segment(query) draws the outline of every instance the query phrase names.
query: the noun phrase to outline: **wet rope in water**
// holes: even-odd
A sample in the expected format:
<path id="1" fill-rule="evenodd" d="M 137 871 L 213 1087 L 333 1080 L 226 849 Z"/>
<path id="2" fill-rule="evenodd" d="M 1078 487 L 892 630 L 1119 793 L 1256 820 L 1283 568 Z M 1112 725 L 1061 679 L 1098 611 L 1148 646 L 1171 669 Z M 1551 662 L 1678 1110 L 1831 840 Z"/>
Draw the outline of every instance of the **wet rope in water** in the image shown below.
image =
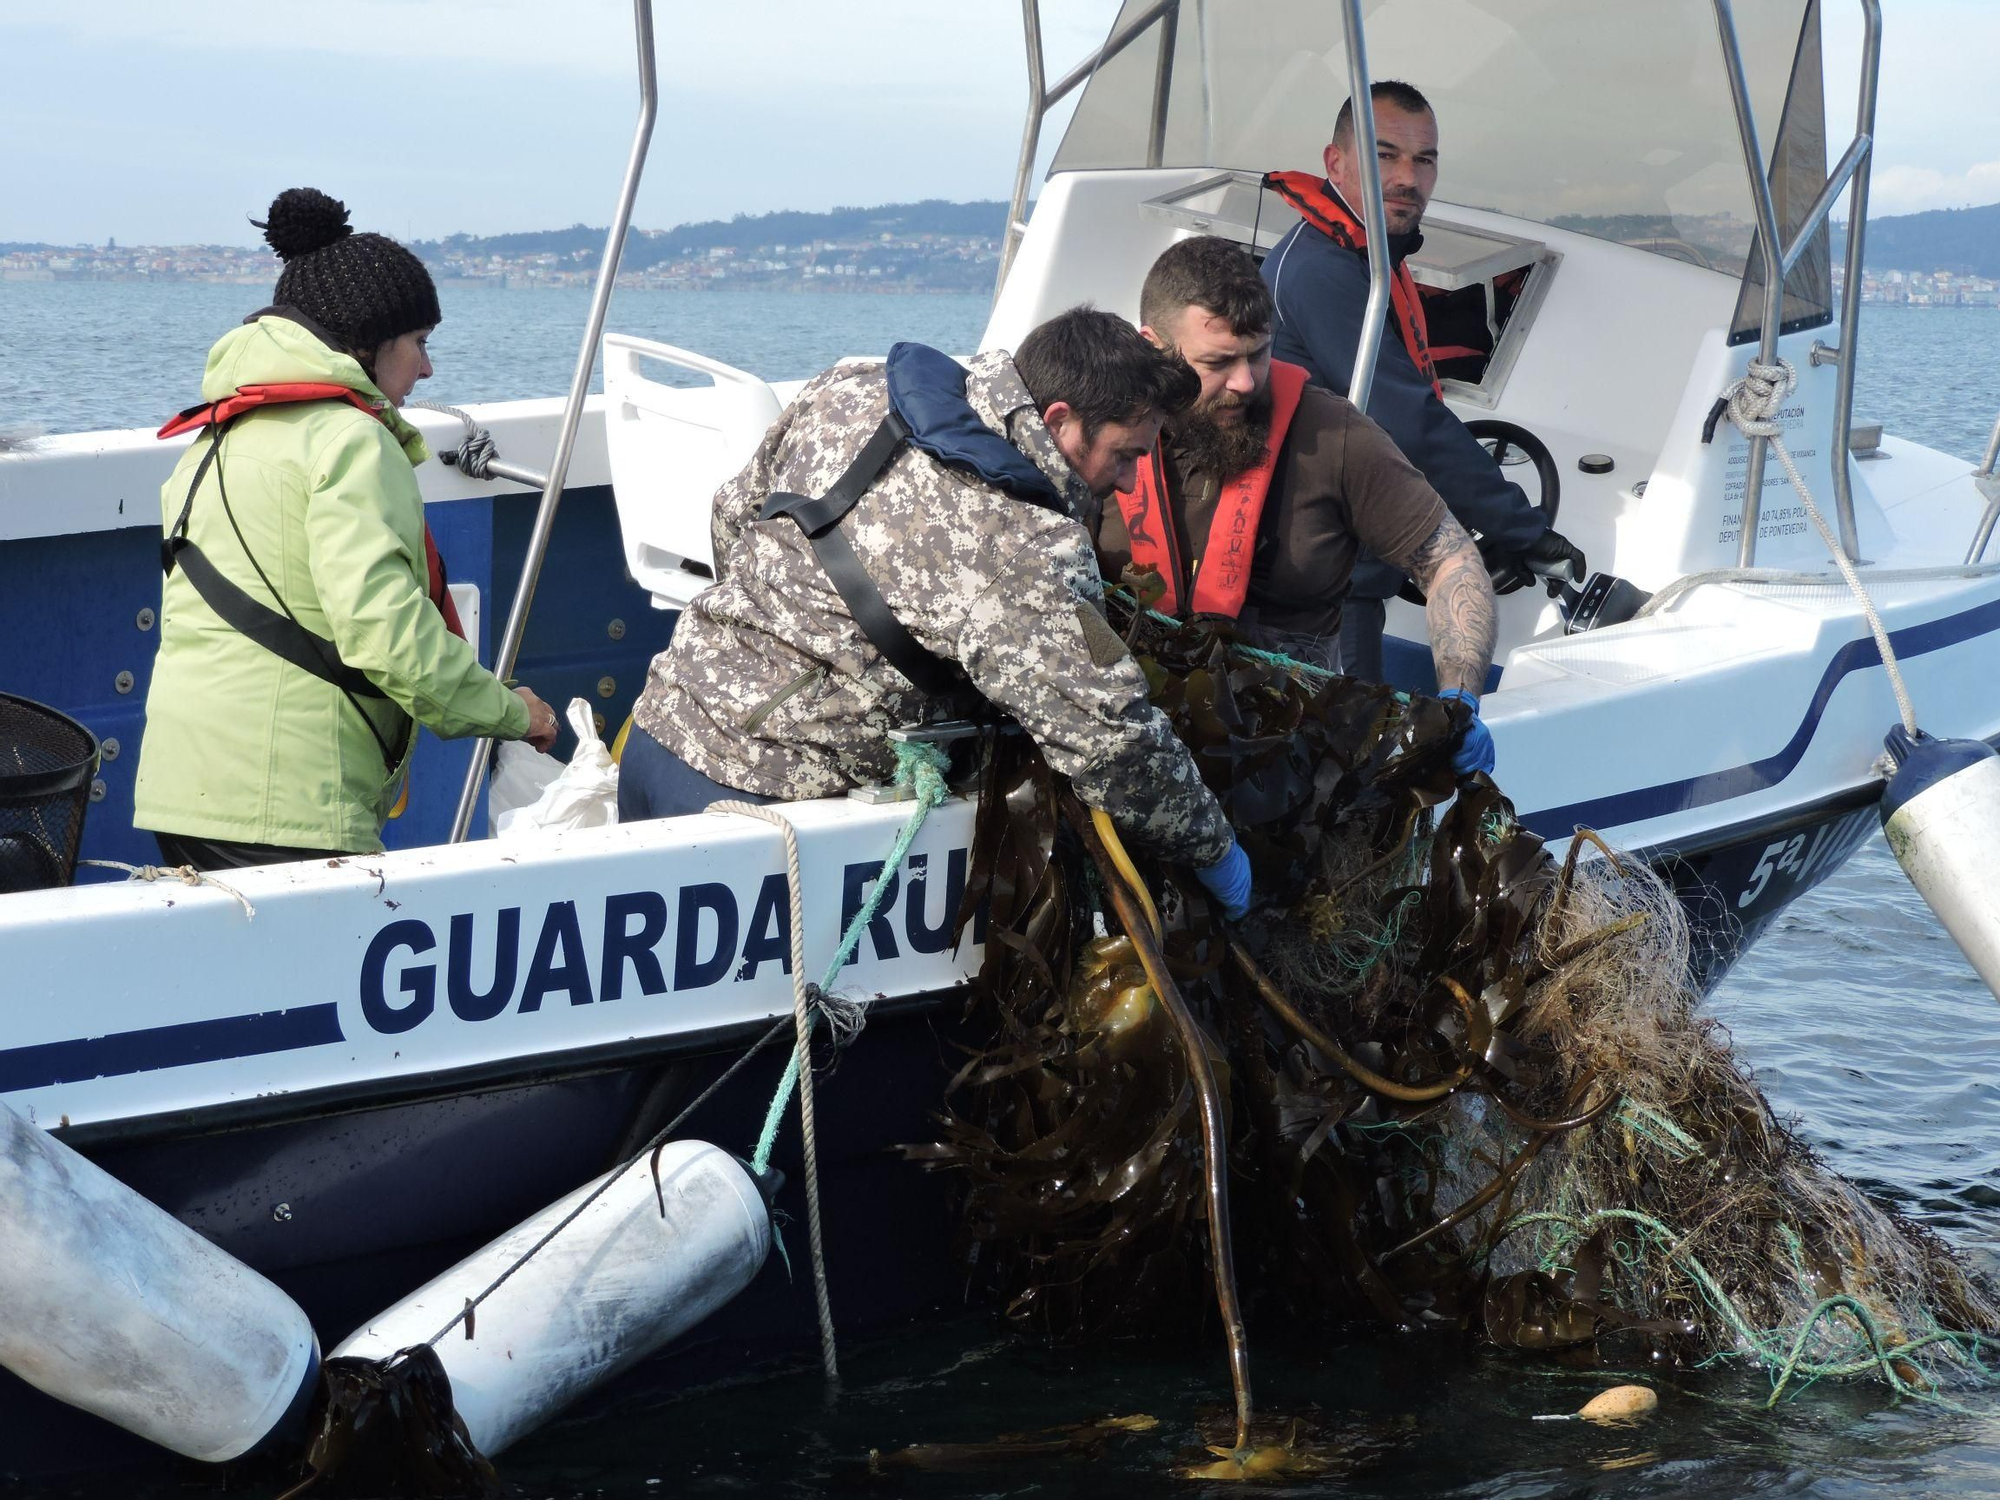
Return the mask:
<path id="1" fill-rule="evenodd" d="M 849 1041 L 860 1030 L 865 1014 L 859 1005 L 838 1000 L 830 993 L 841 969 L 849 962 L 868 923 L 876 918 L 893 877 L 930 812 L 945 799 L 948 757 L 941 748 L 914 740 L 897 743 L 894 784 L 913 788 L 916 804 L 887 856 L 872 891 L 849 924 L 820 983 L 805 981 L 803 892 L 796 830 L 784 814 L 769 806 L 730 801 L 713 804 L 708 811 L 750 816 L 778 827 L 785 840 L 790 912 L 791 970 L 794 992 L 794 1051 L 770 1105 L 751 1163 L 753 1172 L 761 1177 L 768 1169 L 782 1121 L 795 1088 L 799 1097 L 808 1224 L 823 1366 L 828 1382 L 838 1385 L 838 1363 L 825 1262 L 819 1186 L 811 1043 L 815 1014 L 825 1014 L 839 1042 Z"/>
<path id="2" fill-rule="evenodd" d="M 1977 1352 L 1983 1347 L 2000 1351 L 2000 1339 L 1974 1332 L 1940 1330 L 1890 1343 L 1874 1313 L 1856 1297 L 1843 1293 L 1819 1299 L 1792 1334 L 1783 1329 L 1760 1330 L 1749 1322 L 1712 1273 L 1667 1224 L 1638 1210 L 1601 1209 L 1578 1216 L 1547 1212 L 1518 1215 L 1501 1228 L 1501 1237 L 1532 1227 L 1554 1227 L 1559 1233 L 1542 1262 L 1545 1270 L 1559 1262 L 1571 1247 L 1588 1239 L 1606 1224 L 1621 1223 L 1634 1228 L 1670 1258 L 1681 1262 L 1738 1341 L 1738 1351 L 1724 1351 L 1705 1364 L 1736 1357 L 1750 1357 L 1772 1371 L 1773 1390 L 1765 1406 L 1775 1406 L 1793 1382 L 1875 1373 L 1900 1395 L 1959 1411 L 1960 1406 L 1903 1373 L 1912 1355 L 1948 1343 L 1984 1371 Z M 1814 1333 L 1842 1313 L 1854 1322 L 1859 1337 L 1851 1352 L 1813 1360 L 1806 1353 Z"/>

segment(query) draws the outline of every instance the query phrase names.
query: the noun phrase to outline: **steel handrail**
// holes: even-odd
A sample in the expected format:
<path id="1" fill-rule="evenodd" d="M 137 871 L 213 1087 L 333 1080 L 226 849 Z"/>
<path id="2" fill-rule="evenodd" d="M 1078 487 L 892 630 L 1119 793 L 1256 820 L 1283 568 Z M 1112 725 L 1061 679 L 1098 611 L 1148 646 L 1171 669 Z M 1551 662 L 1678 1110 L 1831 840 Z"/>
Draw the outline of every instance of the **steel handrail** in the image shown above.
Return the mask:
<path id="1" fill-rule="evenodd" d="M 1046 86 L 1038 0 L 1023 0 L 1024 32 L 1028 56 L 1029 99 L 1022 146 L 1010 200 L 995 291 L 996 300 L 1004 285 L 1025 231 L 1026 202 L 1042 125 L 1050 108 L 1093 76 L 1103 65 L 1118 56 L 1164 15 L 1177 17 L 1181 0 L 1156 0 L 1125 26 L 1112 31 L 1092 56 L 1069 71 L 1052 86 Z M 1154 122 L 1149 138 L 1149 161 L 1164 138 L 1164 77 L 1171 69 L 1173 34 L 1163 34 L 1163 65 L 1156 69 L 1154 106 L 1149 119 Z"/>
<path id="2" fill-rule="evenodd" d="M 1866 28 L 1856 134 L 1789 243 L 1783 239 L 1776 218 L 1766 161 L 1758 136 L 1730 0 L 1714 0 L 1718 31 L 1756 212 L 1757 250 L 1765 273 L 1758 362 L 1769 365 L 1776 359 L 1787 276 L 1828 218 L 1844 187 L 1853 187 L 1844 275 L 1840 347 L 1834 401 L 1832 455 L 1834 491 L 1841 546 L 1849 560 L 1858 560 L 1858 537 L 1848 465 L 1861 272 L 1880 50 L 1880 0 L 1861 0 Z M 1753 439 L 1749 449 L 1741 517 L 1739 567 L 1754 567 L 1762 485 L 1768 449 L 1765 439 Z"/>
<path id="3" fill-rule="evenodd" d="M 1839 338 L 1841 355 L 1836 371 L 1831 457 L 1835 505 L 1841 543 L 1850 558 L 1858 560 L 1859 546 L 1851 479 L 1850 441 L 1863 270 L 1863 256 L 1868 212 L 1881 37 L 1880 0 L 1861 0 L 1865 29 L 1856 128 L 1857 140 L 1865 136 L 1871 145 L 1853 170 L 1843 277 L 1843 289 Z"/>
<path id="4" fill-rule="evenodd" d="M 1392 275 L 1381 187 L 1381 176 L 1361 0 L 1344 0 L 1342 11 L 1347 56 L 1354 139 L 1364 185 L 1364 203 L 1357 206 L 1363 215 L 1370 284 L 1348 395 L 1355 410 L 1366 413 L 1387 314 Z"/>
<path id="5" fill-rule="evenodd" d="M 492 666 L 495 675 L 506 680 L 515 666 L 575 444 L 600 339 L 625 242 L 657 112 L 658 90 L 651 0 L 634 0 L 635 32 L 639 65 L 641 106 L 635 135 L 601 264 L 552 463 L 542 487 L 542 494 L 506 627 Z M 493 741 L 483 738 L 476 741 L 449 840 L 457 844 L 467 837 L 476 809 Z"/>
<path id="6" fill-rule="evenodd" d="M 1176 43 L 1179 0 L 1158 0 L 1111 33 L 1092 58 L 1067 72 L 1053 87 L 1046 87 L 1038 0 L 1022 0 L 1029 75 L 1029 103 L 995 287 L 996 299 L 1006 282 L 1025 230 L 1026 199 L 1042 124 L 1049 109 L 1125 49 L 1157 21 L 1162 26 L 1149 119 L 1147 165 L 1157 168 L 1163 161 L 1167 105 Z M 1367 225 L 1383 224 L 1380 174 L 1360 0 L 1343 0 L 1343 15 L 1356 139 L 1366 190 L 1361 212 Z M 1366 411 L 1390 298 L 1391 272 L 1385 232 L 1367 234 L 1370 288 L 1348 397 L 1358 410 Z"/>
<path id="7" fill-rule="evenodd" d="M 2000 467 L 2000 418 L 1996 420 L 1981 466 L 1973 475 L 1976 486 L 1988 497 L 1988 503 L 1977 526 L 1966 560 L 1969 564 L 1979 562 L 2000 518 L 2000 479 L 1996 479 L 1996 467 Z"/>

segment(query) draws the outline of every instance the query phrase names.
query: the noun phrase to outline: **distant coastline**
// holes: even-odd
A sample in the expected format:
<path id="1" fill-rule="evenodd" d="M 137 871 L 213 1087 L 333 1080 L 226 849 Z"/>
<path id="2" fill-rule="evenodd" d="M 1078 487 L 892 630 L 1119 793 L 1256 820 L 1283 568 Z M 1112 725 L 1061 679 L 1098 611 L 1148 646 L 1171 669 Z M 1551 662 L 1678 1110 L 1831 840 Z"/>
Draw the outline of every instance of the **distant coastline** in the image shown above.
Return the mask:
<path id="1" fill-rule="evenodd" d="M 632 232 L 620 267 L 619 287 L 691 290 L 763 289 L 803 292 L 990 292 L 997 275 L 1007 205 L 989 200 L 961 203 L 929 201 L 814 213 L 787 211 Z M 1870 223 L 1869 260 L 1862 301 L 1920 306 L 2000 306 L 2000 204 L 1985 207 L 1881 218 Z M 65 281 L 182 282 L 268 286 L 275 275 L 274 257 L 262 246 L 122 246 L 114 240 L 98 247 L 0 242 L 0 282 Z M 607 231 L 579 224 L 565 229 L 411 242 L 445 286 L 526 290 L 592 285 Z"/>
<path id="2" fill-rule="evenodd" d="M 619 287 L 716 290 L 750 287 L 808 292 L 990 292 L 997 276 L 1006 205 L 991 201 L 964 203 L 928 201 L 811 213 L 785 212 L 632 232 L 621 263 Z M 0 281 L 176 281 L 268 286 L 275 274 L 275 259 L 266 247 L 120 245 L 114 240 L 101 247 L 0 244 Z M 514 290 L 592 285 L 603 251 L 607 230 L 579 224 L 563 230 L 411 242 L 442 284 Z"/>

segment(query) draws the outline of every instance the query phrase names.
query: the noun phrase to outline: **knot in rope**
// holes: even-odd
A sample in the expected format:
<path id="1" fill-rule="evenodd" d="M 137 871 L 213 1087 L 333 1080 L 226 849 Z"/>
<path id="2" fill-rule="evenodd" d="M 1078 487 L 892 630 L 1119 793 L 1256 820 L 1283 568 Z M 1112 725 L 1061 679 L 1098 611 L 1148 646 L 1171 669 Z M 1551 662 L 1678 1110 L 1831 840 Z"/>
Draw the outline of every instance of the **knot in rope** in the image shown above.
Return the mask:
<path id="1" fill-rule="evenodd" d="M 1780 357 L 1769 365 L 1752 359 L 1744 376 L 1730 385 L 1725 393 L 1730 419 L 1747 438 L 1780 438 L 1783 430 L 1776 417 L 1783 404 L 1797 389 L 1797 373 L 1791 362 Z"/>
<path id="2" fill-rule="evenodd" d="M 408 401 L 406 405 L 433 411 L 457 418 L 464 425 L 465 434 L 455 455 L 450 460 L 461 472 L 475 479 L 487 479 L 487 467 L 497 455 L 497 446 L 490 432 L 478 426 L 465 411 L 448 405 L 427 401 Z"/>
<path id="3" fill-rule="evenodd" d="M 858 1036 L 866 1024 L 866 1007 L 862 1002 L 842 995 L 829 993 L 818 984 L 810 983 L 805 987 L 807 1002 L 819 1017 L 826 1022 L 832 1046 L 836 1051 L 844 1048 Z"/>
<path id="4" fill-rule="evenodd" d="M 190 887 L 210 886 L 232 897 L 243 910 L 247 919 L 255 919 L 255 906 L 231 885 L 196 870 L 190 865 L 175 866 L 133 865 L 119 861 L 102 859 L 80 859 L 78 865 L 119 870 L 126 873 L 129 881 L 152 883 L 164 880 L 177 880 Z"/>
<path id="5" fill-rule="evenodd" d="M 1724 395 L 1730 420 L 1753 444 L 1761 438 L 1774 453 L 1801 504 L 1853 594 L 1874 639 L 1904 729 L 1914 737 L 1918 732 L 1914 708 L 1888 633 L 1854 560 L 1848 556 L 1819 508 L 1784 439 L 1778 412 L 1797 387 L 1797 373 L 1791 362 L 1780 357 L 1768 364 L 1754 359 L 1748 364 L 1745 375 L 1728 387 Z M 1746 495 L 1746 526 L 1759 502 L 1755 495 Z"/>
<path id="6" fill-rule="evenodd" d="M 909 740 L 896 742 L 893 784 L 910 787 L 918 804 L 928 811 L 942 804 L 949 792 L 944 778 L 949 766 L 949 755 L 940 746 L 924 741 Z"/>

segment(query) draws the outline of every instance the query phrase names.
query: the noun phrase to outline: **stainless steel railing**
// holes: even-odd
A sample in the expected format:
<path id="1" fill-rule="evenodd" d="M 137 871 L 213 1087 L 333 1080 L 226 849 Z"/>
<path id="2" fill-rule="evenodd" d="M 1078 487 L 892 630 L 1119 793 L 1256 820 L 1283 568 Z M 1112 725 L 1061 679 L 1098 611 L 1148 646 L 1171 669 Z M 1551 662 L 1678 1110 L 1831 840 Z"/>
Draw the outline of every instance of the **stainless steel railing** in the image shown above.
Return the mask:
<path id="1" fill-rule="evenodd" d="M 1850 559 L 1858 560 L 1858 539 L 1851 486 L 1849 447 L 1869 180 L 1880 57 L 1880 0 L 1861 0 L 1865 29 L 1855 135 L 1789 244 L 1782 239 L 1773 203 L 1765 156 L 1759 141 L 1730 0 L 1714 0 L 1718 30 L 1757 218 L 1757 249 L 1765 274 L 1758 361 L 1767 365 L 1776 359 L 1786 279 L 1850 182 L 1852 194 L 1844 277 L 1831 450 L 1837 522 L 1842 549 Z M 1754 567 L 1762 484 L 1768 450 L 1765 440 L 1753 439 L 1749 451 L 1742 508 L 1739 567 Z"/>
<path id="2" fill-rule="evenodd" d="M 1178 24 L 1179 0 L 1158 0 L 1111 33 L 1090 60 L 1074 68 L 1052 86 L 1046 85 L 1038 0 L 1023 0 L 1023 19 L 1028 71 L 1029 101 L 995 290 L 995 297 L 1004 286 L 1026 228 L 1025 211 L 1042 125 L 1049 110 L 1157 23 L 1160 27 L 1149 119 L 1147 166 L 1162 165 Z M 1369 226 L 1384 222 L 1372 107 L 1362 107 L 1371 97 L 1361 0 L 1342 0 L 1351 99 L 1355 101 L 1354 123 L 1366 187 L 1362 215 Z M 1369 234 L 1370 290 L 1348 398 L 1359 410 L 1366 410 L 1390 297 L 1391 271 L 1385 234 Z"/>
<path id="3" fill-rule="evenodd" d="M 1966 558 L 1967 563 L 1979 563 L 2000 517 L 2000 476 L 1996 476 L 1996 466 L 2000 466 L 2000 418 L 1997 418 L 1981 466 L 1973 475 L 1975 483 L 1988 500 Z"/>
<path id="4" fill-rule="evenodd" d="M 1364 223 L 1370 283 L 1348 396 L 1352 406 L 1366 413 L 1389 303 L 1392 273 L 1385 222 L 1371 83 L 1367 60 L 1361 0 L 1344 0 L 1342 8 L 1355 145 L 1363 175 L 1364 201 L 1359 207 Z"/>
<path id="5" fill-rule="evenodd" d="M 1160 48 L 1156 62 L 1153 97 L 1149 113 L 1148 166 L 1161 165 L 1180 0 L 1158 0 L 1112 33 L 1091 57 L 1068 72 L 1052 86 L 1046 85 L 1038 0 L 1023 0 L 1023 18 L 1028 67 L 1029 101 L 995 288 L 996 298 L 1004 285 L 1026 228 L 1025 213 L 1041 129 L 1050 108 L 1091 78 L 1096 70 L 1126 50 L 1157 22 L 1162 23 Z"/>
<path id="6" fill-rule="evenodd" d="M 601 335 L 624 246 L 657 112 L 658 90 L 651 0 L 634 0 L 635 32 L 638 56 L 641 105 L 635 135 L 605 248 L 553 458 L 546 475 L 519 582 L 493 666 L 496 676 L 506 679 L 515 667 L 570 463 Z M 470 830 L 493 742 L 483 739 L 476 741 L 451 830 L 451 843 L 463 842 Z"/>

